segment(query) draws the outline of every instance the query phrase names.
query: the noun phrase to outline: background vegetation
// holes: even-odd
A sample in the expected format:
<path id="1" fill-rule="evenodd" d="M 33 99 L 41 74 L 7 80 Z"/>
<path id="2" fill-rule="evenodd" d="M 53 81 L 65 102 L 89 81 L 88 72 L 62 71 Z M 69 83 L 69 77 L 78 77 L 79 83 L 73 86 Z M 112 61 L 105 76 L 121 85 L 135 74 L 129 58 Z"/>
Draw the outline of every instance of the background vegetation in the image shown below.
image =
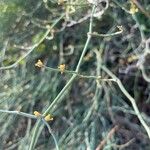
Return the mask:
<path id="1" fill-rule="evenodd" d="M 13 150 L 11 149 L 26 150 L 31 149 L 42 150 L 56 149 L 64 150 L 68 149 L 77 150 L 114 150 L 118 149 L 131 150 L 150 150 L 150 131 L 149 127 L 150 123 L 150 52 L 150 1 L 148 0 L 91 0 L 42 0 L 0 0 L 0 74 L 1 78 L 0 87 L 0 149 Z M 35 111 L 45 115 L 50 113 L 53 117 L 53 121 L 46 122 L 42 116 L 38 117 L 32 113 Z M 39 67 L 34 65 L 38 60 L 42 61 L 43 65 Z M 65 68 L 59 68 L 57 67 L 65 63 Z M 62 91 L 67 83 L 70 85 Z"/>

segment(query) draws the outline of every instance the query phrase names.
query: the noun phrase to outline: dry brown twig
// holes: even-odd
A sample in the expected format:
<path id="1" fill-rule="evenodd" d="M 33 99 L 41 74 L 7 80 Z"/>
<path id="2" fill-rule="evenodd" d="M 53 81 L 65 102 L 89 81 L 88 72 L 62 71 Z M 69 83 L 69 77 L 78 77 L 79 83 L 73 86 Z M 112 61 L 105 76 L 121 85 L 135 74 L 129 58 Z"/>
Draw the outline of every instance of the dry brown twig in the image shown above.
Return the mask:
<path id="1" fill-rule="evenodd" d="M 106 138 L 103 139 L 97 147 L 96 150 L 102 150 L 104 146 L 107 142 L 110 138 L 111 139 L 114 134 L 118 129 L 119 127 L 117 125 L 111 129 L 107 135 Z"/>

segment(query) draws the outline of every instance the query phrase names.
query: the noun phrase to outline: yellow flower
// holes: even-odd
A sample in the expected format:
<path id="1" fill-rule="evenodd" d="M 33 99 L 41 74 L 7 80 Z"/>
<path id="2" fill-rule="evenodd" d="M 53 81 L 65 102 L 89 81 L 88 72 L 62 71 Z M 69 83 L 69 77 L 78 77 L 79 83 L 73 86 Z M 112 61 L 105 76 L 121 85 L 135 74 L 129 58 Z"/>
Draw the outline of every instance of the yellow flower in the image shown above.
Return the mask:
<path id="1" fill-rule="evenodd" d="M 132 55 L 127 58 L 127 62 L 130 63 L 138 59 L 139 57 L 136 55 Z"/>
<path id="2" fill-rule="evenodd" d="M 41 60 L 38 60 L 36 64 L 34 65 L 40 68 L 44 66 Z"/>
<path id="3" fill-rule="evenodd" d="M 53 119 L 53 118 L 49 113 L 46 117 L 45 115 L 45 119 L 44 117 L 45 121 L 52 121 Z"/>
<path id="4" fill-rule="evenodd" d="M 134 13 L 138 12 L 138 8 L 136 6 L 133 2 L 131 2 L 130 11 L 129 10 L 130 14 L 136 14 Z"/>
<path id="5" fill-rule="evenodd" d="M 65 70 L 65 66 L 66 68 L 65 64 L 62 64 L 58 66 L 58 69 L 60 69 L 61 75 Z"/>
<path id="6" fill-rule="evenodd" d="M 41 116 L 41 113 L 37 112 L 39 111 L 34 111 L 34 115 L 37 117 Z"/>

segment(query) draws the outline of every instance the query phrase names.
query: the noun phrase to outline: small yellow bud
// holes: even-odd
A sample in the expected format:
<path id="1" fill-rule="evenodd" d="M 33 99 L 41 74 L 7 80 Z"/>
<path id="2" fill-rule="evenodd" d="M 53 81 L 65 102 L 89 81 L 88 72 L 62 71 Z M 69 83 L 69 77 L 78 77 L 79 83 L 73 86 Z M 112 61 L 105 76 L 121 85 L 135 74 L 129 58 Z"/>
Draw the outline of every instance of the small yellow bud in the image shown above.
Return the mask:
<path id="1" fill-rule="evenodd" d="M 59 70 L 60 68 L 61 75 L 65 70 L 65 66 L 66 68 L 65 64 L 61 64 L 63 65 L 59 65 L 58 68 Z"/>
<path id="2" fill-rule="evenodd" d="M 45 121 L 52 121 L 53 119 L 53 118 L 49 113 L 46 117 L 45 115 L 45 119 L 44 117 Z"/>
<path id="3" fill-rule="evenodd" d="M 38 60 L 36 64 L 34 65 L 40 68 L 44 66 L 41 60 Z"/>
<path id="4" fill-rule="evenodd" d="M 39 111 L 34 111 L 34 115 L 37 117 L 41 116 L 41 113 L 37 112 Z"/>
<path id="5" fill-rule="evenodd" d="M 130 11 L 129 10 L 130 14 L 136 14 L 134 13 L 138 12 L 138 8 L 136 6 L 133 2 L 131 2 Z"/>
<path id="6" fill-rule="evenodd" d="M 130 63 L 138 59 L 139 57 L 137 55 L 133 55 L 127 58 L 127 62 Z"/>

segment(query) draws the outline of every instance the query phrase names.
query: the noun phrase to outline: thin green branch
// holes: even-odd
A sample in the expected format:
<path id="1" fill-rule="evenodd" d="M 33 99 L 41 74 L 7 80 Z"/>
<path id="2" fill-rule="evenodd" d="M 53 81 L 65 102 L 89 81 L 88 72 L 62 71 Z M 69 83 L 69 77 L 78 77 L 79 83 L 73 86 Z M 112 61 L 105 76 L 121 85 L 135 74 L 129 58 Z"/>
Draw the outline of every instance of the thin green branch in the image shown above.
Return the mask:
<path id="1" fill-rule="evenodd" d="M 56 97 L 50 105 L 46 110 L 44 113 L 44 115 L 45 115 L 51 111 L 51 112 L 55 109 L 53 108 L 55 104 L 61 101 L 60 97 L 61 99 L 65 94 L 65 93 L 72 83 L 76 77 L 78 75 L 74 74 L 73 74 L 69 81 L 67 83 L 64 87 Z M 78 63 L 76 68 L 75 72 L 78 72 L 81 65 L 82 61 L 87 49 L 88 45 L 90 41 L 91 37 L 89 34 L 83 50 Z M 30 145 L 29 150 L 33 150 L 36 143 L 35 142 L 36 138 L 37 138 L 36 136 L 39 131 L 38 130 L 40 125 L 40 121 L 39 123 L 38 121 L 34 129 L 34 133 L 33 136 L 31 140 L 31 144 Z M 89 33 L 93 32 L 92 31 L 93 17 L 93 15 L 95 11 L 95 7 L 96 7 L 94 4 L 92 11 L 90 21 L 89 29 Z"/>
<path id="2" fill-rule="evenodd" d="M 75 71 L 78 72 L 80 68 L 83 58 L 86 52 L 88 46 L 91 39 L 91 35 L 90 35 L 92 32 L 93 19 L 93 15 L 95 11 L 95 7 L 97 6 L 94 6 L 92 10 L 92 12 L 90 20 L 89 28 L 89 32 L 88 33 L 90 34 L 87 34 L 88 38 L 87 36 L 87 40 L 84 47 L 83 51 L 81 55 L 78 63 Z"/>
<path id="3" fill-rule="evenodd" d="M 140 67 L 142 74 L 142 75 L 145 80 L 145 81 L 150 82 L 150 77 L 148 77 L 148 75 L 146 73 L 145 69 L 143 65 L 140 66 Z"/>
<path id="4" fill-rule="evenodd" d="M 45 120 L 46 119 L 42 119 L 43 123 L 47 126 L 49 132 L 52 136 L 55 143 L 56 149 L 57 150 L 59 150 L 58 143 L 53 132 L 52 131 L 51 127 L 50 126 Z"/>
<path id="5" fill-rule="evenodd" d="M 1 114 L 2 113 L 6 113 L 15 115 L 19 115 L 25 117 L 27 117 L 32 119 L 36 119 L 38 118 L 34 115 L 33 115 L 26 113 L 18 111 L 14 111 L 4 110 L 0 109 Z"/>
<path id="6" fill-rule="evenodd" d="M 123 31 L 124 30 L 120 30 L 118 31 L 113 33 L 105 34 L 100 34 L 96 32 L 91 33 L 87 33 L 90 35 L 94 37 L 109 37 L 121 34 Z"/>
<path id="7" fill-rule="evenodd" d="M 32 46 L 30 50 L 25 54 L 19 58 L 16 62 L 11 65 L 2 67 L 0 67 L 0 70 L 3 70 L 10 69 L 17 66 L 19 63 L 20 62 L 25 58 L 36 48 L 42 43 L 51 31 L 55 26 L 64 16 L 64 14 L 62 14 L 52 25 L 51 27 L 47 29 L 47 30 L 43 36 L 39 41 L 40 42 L 38 42 Z"/>
<path id="8" fill-rule="evenodd" d="M 101 81 L 114 81 L 114 79 L 107 79 L 101 78 L 101 76 L 88 75 L 84 75 L 80 74 L 77 72 L 76 71 L 64 70 L 63 73 L 71 74 L 72 75 L 76 75 L 76 77 L 88 79 L 93 79 Z M 42 66 L 45 68 L 51 71 L 58 72 L 60 72 L 60 69 L 48 67 L 46 66 Z"/>
<path id="9" fill-rule="evenodd" d="M 150 138 L 150 128 L 149 127 L 143 118 L 138 108 L 134 98 L 129 94 L 125 88 L 120 80 L 121 79 L 119 79 L 108 69 L 104 66 L 102 66 L 102 69 L 110 76 L 115 80 L 123 94 L 126 96 L 131 103 L 134 110 L 136 114 L 136 115 L 143 126 L 147 133 L 149 138 Z"/>
<path id="10" fill-rule="evenodd" d="M 64 96 L 65 92 L 69 87 L 74 80 L 77 76 L 78 75 L 74 74 L 73 75 L 66 85 L 64 87 L 53 101 L 44 113 L 44 115 L 45 115 L 50 112 L 55 104 L 59 102 L 57 101 L 61 100 L 59 99 Z M 87 49 L 89 43 L 91 38 L 91 36 L 88 36 L 85 46 L 81 55 L 75 71 L 76 72 L 78 73 L 79 71 L 79 69 L 81 65 L 82 61 Z M 93 15 L 95 10 L 95 6 L 94 6 L 92 11 L 91 20 L 90 18 L 89 32 L 92 32 Z"/>

